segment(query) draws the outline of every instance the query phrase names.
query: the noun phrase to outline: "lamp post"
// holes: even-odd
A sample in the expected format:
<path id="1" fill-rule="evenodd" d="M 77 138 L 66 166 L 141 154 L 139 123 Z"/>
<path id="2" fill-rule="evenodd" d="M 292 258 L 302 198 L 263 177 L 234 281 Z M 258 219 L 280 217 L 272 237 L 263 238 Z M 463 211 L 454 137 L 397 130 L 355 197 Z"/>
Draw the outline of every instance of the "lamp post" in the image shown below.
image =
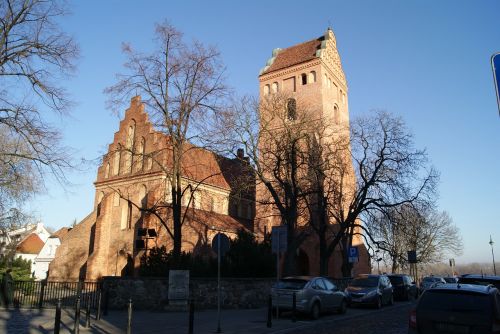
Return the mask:
<path id="1" fill-rule="evenodd" d="M 493 264 L 494 274 L 496 277 L 496 270 L 494 254 L 493 247 L 494 241 L 493 243 L 492 238 L 490 234 L 490 239 L 489 243 L 491 247 L 492 256 Z"/>

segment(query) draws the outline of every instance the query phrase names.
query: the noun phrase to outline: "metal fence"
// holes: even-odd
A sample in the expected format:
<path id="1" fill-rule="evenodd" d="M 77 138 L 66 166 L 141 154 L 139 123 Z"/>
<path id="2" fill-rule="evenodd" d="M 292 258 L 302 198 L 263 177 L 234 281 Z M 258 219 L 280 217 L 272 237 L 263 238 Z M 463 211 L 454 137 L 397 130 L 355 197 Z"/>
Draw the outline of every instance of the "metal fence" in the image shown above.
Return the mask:
<path id="1" fill-rule="evenodd" d="M 14 307 L 23 308 L 55 308 L 58 300 L 61 299 L 62 308 L 74 308 L 79 295 L 82 308 L 86 308 L 89 303 L 92 310 L 97 308 L 98 302 L 101 292 L 101 284 L 98 282 L 61 282 L 39 281 L 14 281 L 13 288 L 12 301 Z"/>

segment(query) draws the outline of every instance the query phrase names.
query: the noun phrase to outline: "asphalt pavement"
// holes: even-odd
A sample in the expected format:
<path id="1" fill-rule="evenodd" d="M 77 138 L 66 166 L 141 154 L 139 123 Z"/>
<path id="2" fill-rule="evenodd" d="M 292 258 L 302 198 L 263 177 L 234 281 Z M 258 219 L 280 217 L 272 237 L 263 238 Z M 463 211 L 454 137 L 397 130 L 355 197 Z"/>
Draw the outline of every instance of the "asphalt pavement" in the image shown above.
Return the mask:
<path id="1" fill-rule="evenodd" d="M 221 310 L 220 317 L 220 328 L 222 333 L 239 333 L 243 334 L 258 333 L 279 333 L 300 334 L 313 332 L 318 334 L 334 333 L 338 334 L 379 333 L 391 334 L 406 333 L 409 309 L 412 307 L 410 302 L 399 302 L 392 306 L 387 306 L 379 310 L 364 308 L 349 308 L 346 314 L 323 315 L 319 320 L 311 320 L 305 316 L 298 316 L 294 323 L 290 313 L 286 313 L 278 319 L 272 318 L 272 328 L 267 328 L 267 309 Z M 55 310 L 51 309 L 43 310 L 17 309 L 0 310 L 0 333 L 54 333 Z M 132 316 L 132 333 L 149 333 L 188 334 L 189 315 L 187 312 L 167 312 L 133 311 Z M 107 316 L 103 316 L 98 322 L 92 315 L 90 328 L 85 328 L 85 313 L 81 313 L 79 333 L 126 333 L 127 323 L 127 311 L 110 311 Z M 216 333 L 218 326 L 218 314 L 216 310 L 195 311 L 193 333 Z M 62 312 L 60 333 L 74 333 L 74 310 L 69 309 Z"/>

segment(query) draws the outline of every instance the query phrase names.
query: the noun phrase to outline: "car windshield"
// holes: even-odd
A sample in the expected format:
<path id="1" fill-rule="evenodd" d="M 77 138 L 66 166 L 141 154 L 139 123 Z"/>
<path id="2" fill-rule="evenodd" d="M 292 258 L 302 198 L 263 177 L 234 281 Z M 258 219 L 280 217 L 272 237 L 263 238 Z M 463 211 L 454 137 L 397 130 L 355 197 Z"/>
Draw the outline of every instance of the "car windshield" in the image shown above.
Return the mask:
<path id="1" fill-rule="evenodd" d="M 403 277 L 399 276 L 389 276 L 389 280 L 390 280 L 392 285 L 402 285 L 403 283 Z"/>
<path id="2" fill-rule="evenodd" d="M 428 311 L 442 311 L 459 312 L 474 313 L 478 314 L 483 313 L 491 313 L 492 304 L 488 295 L 473 293 L 468 291 L 446 290 L 429 290 L 424 294 L 423 294 L 417 308 Z"/>
<path id="3" fill-rule="evenodd" d="M 308 281 L 307 280 L 299 279 L 283 279 L 276 283 L 275 288 L 281 289 L 285 289 L 298 290 L 305 288 L 304 287 Z"/>
<path id="4" fill-rule="evenodd" d="M 349 285 L 355 287 L 374 287 L 378 286 L 379 278 L 377 277 L 361 277 L 353 280 Z"/>

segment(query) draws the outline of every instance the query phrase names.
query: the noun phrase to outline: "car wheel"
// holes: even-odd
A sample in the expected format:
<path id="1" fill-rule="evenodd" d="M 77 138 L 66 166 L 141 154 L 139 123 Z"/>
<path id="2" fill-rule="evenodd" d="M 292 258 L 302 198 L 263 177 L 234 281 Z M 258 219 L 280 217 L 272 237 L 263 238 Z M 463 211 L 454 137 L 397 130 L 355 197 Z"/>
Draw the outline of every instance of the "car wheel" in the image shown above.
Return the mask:
<path id="1" fill-rule="evenodd" d="M 319 318 L 320 316 L 320 306 L 318 302 L 315 302 L 312 307 L 310 313 L 311 318 L 315 320 Z"/>
<path id="2" fill-rule="evenodd" d="M 382 306 L 382 301 L 380 296 L 378 296 L 374 305 L 375 305 L 375 308 L 380 309 Z"/>
<path id="3" fill-rule="evenodd" d="M 347 304 L 345 300 L 346 299 L 343 299 L 339 307 L 338 312 L 340 314 L 345 314 L 347 310 Z"/>

